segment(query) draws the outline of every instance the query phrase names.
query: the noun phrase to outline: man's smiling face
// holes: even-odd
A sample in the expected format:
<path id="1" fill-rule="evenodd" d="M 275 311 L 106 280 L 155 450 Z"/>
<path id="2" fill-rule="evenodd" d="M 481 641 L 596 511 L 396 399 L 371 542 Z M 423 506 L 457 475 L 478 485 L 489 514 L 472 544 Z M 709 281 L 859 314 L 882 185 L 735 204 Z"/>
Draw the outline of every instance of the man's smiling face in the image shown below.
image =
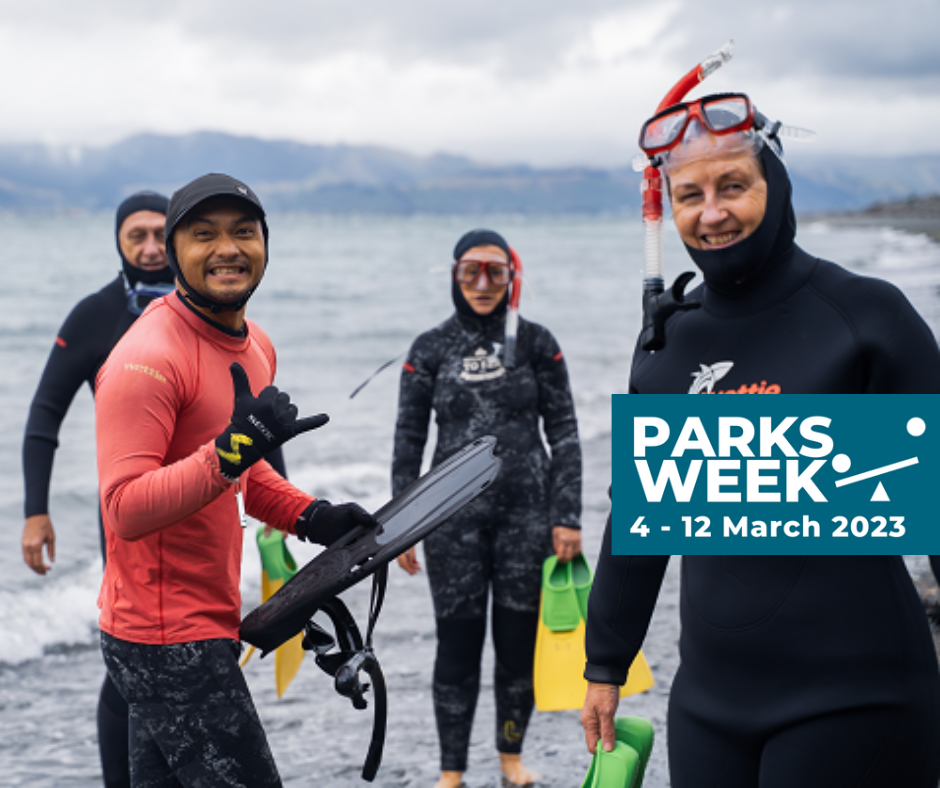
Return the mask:
<path id="1" fill-rule="evenodd" d="M 249 204 L 236 198 L 220 197 L 207 200 L 195 208 L 173 235 L 173 242 L 180 270 L 187 283 L 202 295 L 222 304 L 235 304 L 259 283 L 264 273 L 265 265 L 265 244 L 261 221 Z"/>

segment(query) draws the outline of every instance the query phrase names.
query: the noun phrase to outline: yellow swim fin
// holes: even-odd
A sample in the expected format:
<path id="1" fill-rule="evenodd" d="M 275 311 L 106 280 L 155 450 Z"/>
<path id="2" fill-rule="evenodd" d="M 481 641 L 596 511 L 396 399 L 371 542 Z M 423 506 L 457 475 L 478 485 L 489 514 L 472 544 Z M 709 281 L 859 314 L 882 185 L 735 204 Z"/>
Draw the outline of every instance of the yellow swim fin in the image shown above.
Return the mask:
<path id="1" fill-rule="evenodd" d="M 284 541 L 284 534 L 275 528 L 268 536 L 264 536 L 264 527 L 257 530 L 257 541 L 262 563 L 261 596 L 262 604 L 281 588 L 285 582 L 296 574 L 298 567 Z M 302 632 L 276 649 L 275 654 L 275 676 L 277 695 L 281 697 L 297 673 L 303 660 L 305 652 L 302 647 Z"/>
<path id="2" fill-rule="evenodd" d="M 542 591 L 533 674 L 533 680 L 536 706 L 541 711 L 554 711 L 579 709 L 583 706 L 587 687 L 583 674 L 585 663 L 585 624 L 587 601 L 594 574 L 582 554 L 566 564 L 560 564 L 555 556 L 549 557 L 543 565 Z M 655 683 L 642 652 L 637 657 L 630 669 L 627 682 L 621 689 L 621 697 L 648 690 Z"/>

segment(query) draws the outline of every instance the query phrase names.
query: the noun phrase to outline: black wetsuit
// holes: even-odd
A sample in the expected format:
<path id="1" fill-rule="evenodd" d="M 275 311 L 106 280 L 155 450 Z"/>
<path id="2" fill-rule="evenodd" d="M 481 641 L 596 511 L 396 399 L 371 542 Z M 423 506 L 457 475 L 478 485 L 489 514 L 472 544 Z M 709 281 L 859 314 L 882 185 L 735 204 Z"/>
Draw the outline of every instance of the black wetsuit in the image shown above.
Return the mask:
<path id="1" fill-rule="evenodd" d="M 25 517 L 49 513 L 49 489 L 59 430 L 74 397 L 83 383 L 87 383 L 93 394 L 97 374 L 113 347 L 138 316 L 127 310 L 125 278 L 122 272 L 110 284 L 79 302 L 73 309 L 60 329 L 31 405 L 23 445 L 23 464 L 25 484 Z M 106 674 L 99 700 L 97 715 L 99 743 L 105 785 L 116 788 L 130 784 L 128 765 L 128 705 Z M 99 512 L 99 538 L 103 562 L 105 558 L 104 533 Z"/>
<path id="2" fill-rule="evenodd" d="M 680 665 L 669 701 L 669 750 L 672 788 L 843 788 L 882 785 L 935 788 L 940 777 L 940 683 L 936 656 L 921 604 L 900 556 L 684 556 L 682 567 Z M 795 246 L 788 178 L 781 164 L 765 149 L 762 154 L 769 188 L 765 233 L 749 249 L 756 274 L 731 283 L 724 276 L 742 260 L 715 261 L 716 252 L 693 252 L 707 283 L 689 295 L 704 306 L 669 319 L 666 348 L 653 354 L 637 350 L 631 375 L 630 393 L 736 392 L 827 393 L 940 393 L 940 352 L 928 327 L 895 286 L 856 275 L 812 257 Z M 620 683 L 644 639 L 669 556 L 612 556 L 609 520 L 589 606 L 586 677 L 594 682 Z M 719 361 L 733 364 L 723 376 L 708 374 Z"/>
<path id="3" fill-rule="evenodd" d="M 49 513 L 49 489 L 54 457 L 58 444 L 59 430 L 74 397 L 83 383 L 87 383 L 93 394 L 97 374 L 112 348 L 137 318 L 127 309 L 124 274 L 120 274 L 110 284 L 79 302 L 73 309 L 60 329 L 31 405 L 23 445 L 23 463 L 25 483 L 25 517 Z M 104 536 L 99 527 L 102 553 L 104 558 Z"/>
<path id="4" fill-rule="evenodd" d="M 488 590 L 492 585 L 497 719 L 496 744 L 501 753 L 519 753 L 533 705 L 532 668 L 539 605 L 541 564 L 552 551 L 553 526 L 580 527 L 581 491 L 581 452 L 565 361 L 554 337 L 542 326 L 520 319 L 514 368 L 506 370 L 500 355 L 504 334 L 504 314 L 480 318 L 465 309 L 414 341 L 402 374 L 393 464 L 393 490 L 396 495 L 419 476 L 431 410 L 436 411 L 438 438 L 433 460 L 435 466 L 479 436 L 494 435 L 497 439 L 496 453 L 502 460 L 501 473 L 491 488 L 424 540 L 425 556 L 437 622 L 438 644 L 433 688 L 443 770 L 464 772 L 480 678 L 480 662 L 485 634 Z M 540 418 L 552 452 L 548 457 L 539 431 Z"/>

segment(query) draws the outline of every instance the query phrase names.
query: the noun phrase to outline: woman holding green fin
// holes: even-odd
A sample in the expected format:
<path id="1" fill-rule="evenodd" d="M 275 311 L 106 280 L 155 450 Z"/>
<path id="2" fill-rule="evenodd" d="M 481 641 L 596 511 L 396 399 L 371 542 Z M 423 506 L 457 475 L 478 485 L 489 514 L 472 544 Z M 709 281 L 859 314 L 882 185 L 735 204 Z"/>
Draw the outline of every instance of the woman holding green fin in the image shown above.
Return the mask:
<path id="1" fill-rule="evenodd" d="M 940 673 L 924 612 L 901 555 L 682 555 L 680 664 L 670 691 L 668 720 L 670 783 L 673 788 L 859 788 L 878 786 L 936 788 L 940 774 Z M 675 227 L 705 282 L 689 293 L 684 309 L 668 318 L 655 353 L 641 339 L 631 365 L 630 394 L 940 394 L 940 351 L 930 329 L 896 286 L 858 275 L 806 253 L 795 243 L 796 223 L 780 135 L 789 128 L 762 115 L 745 94 L 716 94 L 681 103 L 668 102 L 643 126 L 639 142 L 653 169 L 659 169 L 671 204 Z M 586 643 L 588 692 L 582 715 L 589 751 L 616 749 L 617 689 L 646 636 L 670 555 L 613 555 L 609 518 L 590 604 Z"/>
<path id="2" fill-rule="evenodd" d="M 443 769 L 437 788 L 455 788 L 462 783 L 479 685 L 488 596 L 492 588 L 492 634 L 495 648 L 496 742 L 504 778 L 510 785 L 528 785 L 538 778 L 521 763 L 521 748 L 533 706 L 532 667 L 538 621 L 542 564 L 552 552 L 564 563 L 580 554 L 581 456 L 576 420 L 564 357 L 554 337 L 544 327 L 518 318 L 522 263 L 501 235 L 489 230 L 473 230 L 460 239 L 453 254 L 452 295 L 456 311 L 445 323 L 417 337 L 403 366 L 392 472 L 393 494 L 397 495 L 419 476 L 431 411 L 436 413 L 438 437 L 433 463 L 437 465 L 469 442 L 484 435 L 495 435 L 503 469 L 493 486 L 427 538 L 424 547 L 437 625 L 438 646 L 432 685 Z M 412 575 L 420 568 L 413 548 L 397 560 Z M 550 455 L 542 442 L 540 427 L 548 440 Z"/>

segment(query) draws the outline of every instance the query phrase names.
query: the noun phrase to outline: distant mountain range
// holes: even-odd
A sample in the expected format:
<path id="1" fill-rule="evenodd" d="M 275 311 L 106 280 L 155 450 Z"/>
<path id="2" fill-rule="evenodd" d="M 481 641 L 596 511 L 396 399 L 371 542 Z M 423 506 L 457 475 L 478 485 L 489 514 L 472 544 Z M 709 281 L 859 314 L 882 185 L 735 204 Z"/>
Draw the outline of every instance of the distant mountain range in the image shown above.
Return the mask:
<path id="1" fill-rule="evenodd" d="M 107 147 L 52 147 L 38 144 L 0 145 L 0 210 L 110 210 L 127 194 L 146 187 L 168 193 L 204 172 L 226 172 L 249 182 L 269 209 L 341 213 L 566 213 L 639 212 L 639 175 L 628 167 L 607 169 L 586 167 L 538 168 L 521 165 L 490 166 L 463 157 L 443 154 L 421 157 L 375 146 L 314 145 L 205 132 L 179 136 L 141 134 Z M 809 158 L 804 155 L 790 162 L 797 210 L 802 213 L 858 210 L 879 202 L 940 193 L 940 155 L 870 158 L 838 156 Z"/>

